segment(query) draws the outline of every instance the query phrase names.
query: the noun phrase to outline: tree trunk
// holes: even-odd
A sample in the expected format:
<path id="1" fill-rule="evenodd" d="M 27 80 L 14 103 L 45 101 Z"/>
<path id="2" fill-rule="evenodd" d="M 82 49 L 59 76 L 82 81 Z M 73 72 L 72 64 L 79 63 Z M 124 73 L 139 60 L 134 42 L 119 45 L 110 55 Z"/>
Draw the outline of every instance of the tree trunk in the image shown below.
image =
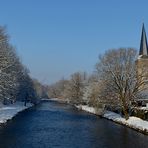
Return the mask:
<path id="1" fill-rule="evenodd" d="M 123 112 L 126 120 L 130 119 L 129 118 L 128 110 L 127 110 L 125 106 L 123 108 Z"/>
<path id="2" fill-rule="evenodd" d="M 126 103 L 126 99 L 122 96 L 120 97 L 122 102 L 120 103 L 122 103 L 123 113 L 125 117 L 126 120 L 130 119 L 129 118 L 128 107 Z"/>

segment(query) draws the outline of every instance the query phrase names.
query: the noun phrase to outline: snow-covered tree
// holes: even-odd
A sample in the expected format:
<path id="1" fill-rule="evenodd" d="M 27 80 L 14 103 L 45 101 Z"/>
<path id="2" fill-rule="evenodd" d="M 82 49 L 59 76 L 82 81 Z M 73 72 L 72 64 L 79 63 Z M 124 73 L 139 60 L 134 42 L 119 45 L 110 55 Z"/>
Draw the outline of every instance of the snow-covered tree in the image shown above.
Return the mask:
<path id="1" fill-rule="evenodd" d="M 17 77 L 16 77 L 19 72 L 17 65 L 19 64 L 18 57 L 16 55 L 14 48 L 9 44 L 7 35 L 6 35 L 4 30 L 1 26 L 0 29 L 0 62 L 0 100 L 3 101 L 7 98 L 12 99 L 14 95 L 14 91 L 15 93 L 18 86 L 17 79 Z"/>
<path id="2" fill-rule="evenodd" d="M 0 102 L 4 102 L 4 104 L 6 100 L 10 100 L 12 102 L 19 98 L 19 99 L 23 100 L 22 98 L 31 93 L 35 95 L 34 90 L 32 83 L 32 81 L 26 69 L 20 61 L 19 57 L 18 57 L 14 48 L 9 42 L 8 35 L 7 35 L 4 27 L 0 27 Z"/>

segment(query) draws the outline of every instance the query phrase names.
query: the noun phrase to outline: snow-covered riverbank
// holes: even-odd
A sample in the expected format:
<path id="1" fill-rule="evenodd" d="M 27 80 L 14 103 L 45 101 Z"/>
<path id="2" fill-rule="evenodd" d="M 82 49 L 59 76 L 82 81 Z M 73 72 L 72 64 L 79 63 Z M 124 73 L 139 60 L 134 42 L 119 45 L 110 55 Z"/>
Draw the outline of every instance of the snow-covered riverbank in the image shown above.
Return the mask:
<path id="1" fill-rule="evenodd" d="M 102 110 L 97 110 L 93 107 L 90 107 L 86 105 L 76 105 L 75 107 L 79 109 L 79 110 L 83 110 L 90 113 L 97 115 L 101 115 L 102 114 Z"/>
<path id="2" fill-rule="evenodd" d="M 20 112 L 29 108 L 33 106 L 33 104 L 29 103 L 28 102 L 26 106 L 25 107 L 23 102 L 16 102 L 16 103 L 8 105 L 2 105 L 1 103 L 0 108 L 0 124 L 4 124 L 5 123 L 9 120 L 10 120 Z"/>
<path id="3" fill-rule="evenodd" d="M 120 115 L 113 112 L 107 111 L 106 110 L 102 116 L 107 119 L 110 120 L 114 121 L 115 122 L 120 124 L 125 125 L 131 128 L 139 131 L 143 133 L 148 134 L 148 121 L 143 120 L 139 118 L 132 116 L 128 118 L 130 119 L 126 120 L 124 120 L 126 119 L 120 116 Z M 77 107 L 77 108 L 88 112 L 94 114 L 98 115 L 98 113 L 95 109 L 95 108 L 87 106 L 88 105 L 80 105 L 75 107 Z"/>

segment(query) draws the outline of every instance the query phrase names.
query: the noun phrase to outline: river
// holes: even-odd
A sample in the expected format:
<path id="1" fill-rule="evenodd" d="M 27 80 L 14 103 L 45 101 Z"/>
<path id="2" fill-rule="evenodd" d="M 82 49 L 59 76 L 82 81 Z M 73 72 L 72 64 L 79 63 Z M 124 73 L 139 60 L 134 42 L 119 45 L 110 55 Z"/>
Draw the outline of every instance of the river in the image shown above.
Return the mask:
<path id="1" fill-rule="evenodd" d="M 87 113 L 83 111 L 79 111 L 71 106 L 51 101 L 46 101 L 48 102 L 43 102 L 39 105 L 28 110 L 18 114 L 13 120 L 8 122 L 6 126 L 0 128 L 0 148 L 148 148 L 148 136 L 144 135 L 133 130 L 123 126 L 91 114 Z"/>

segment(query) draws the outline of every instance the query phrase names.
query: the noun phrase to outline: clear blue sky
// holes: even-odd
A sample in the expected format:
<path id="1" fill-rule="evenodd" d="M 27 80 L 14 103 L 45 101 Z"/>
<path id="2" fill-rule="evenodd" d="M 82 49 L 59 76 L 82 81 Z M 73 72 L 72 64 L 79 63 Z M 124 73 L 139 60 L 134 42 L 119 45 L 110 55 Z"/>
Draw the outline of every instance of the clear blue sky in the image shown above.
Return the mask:
<path id="1" fill-rule="evenodd" d="M 142 23 L 143 21 L 148 32 L 148 0 L 74 0 L 0 0 L 0 25 L 6 25 L 9 34 L 10 34 L 12 43 L 17 49 L 18 53 L 22 59 L 23 63 L 29 68 L 32 76 L 45 83 L 52 83 L 63 77 L 67 77 L 74 72 L 79 71 L 87 71 L 88 73 L 94 70 L 94 66 L 98 59 L 98 55 L 111 48 L 126 47 L 134 47 L 138 49 L 140 40 Z"/>

